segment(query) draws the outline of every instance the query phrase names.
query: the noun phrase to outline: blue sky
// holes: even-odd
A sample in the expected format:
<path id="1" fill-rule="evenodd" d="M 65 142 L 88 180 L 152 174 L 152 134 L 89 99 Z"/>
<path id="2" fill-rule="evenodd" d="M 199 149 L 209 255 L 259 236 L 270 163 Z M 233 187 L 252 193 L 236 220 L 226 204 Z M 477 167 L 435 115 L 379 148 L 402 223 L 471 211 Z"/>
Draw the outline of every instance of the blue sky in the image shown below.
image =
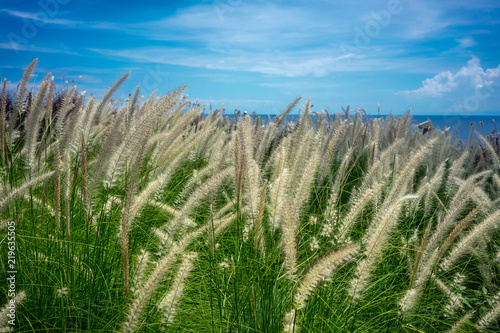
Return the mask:
<path id="1" fill-rule="evenodd" d="M 414 114 L 500 114 L 500 0 L 454 0 L 432 1 L 427 0 L 343 1 L 323 0 L 253 1 L 231 0 L 201 1 L 154 1 L 0 0 L 0 78 L 7 78 L 11 88 L 15 89 L 27 64 L 36 57 L 39 61 L 32 83 L 33 87 L 47 72 L 52 72 L 56 81 L 63 85 L 62 75 L 81 89 L 99 96 L 126 71 L 132 73 L 115 97 L 126 97 L 140 84 L 145 97 L 158 88 L 158 94 L 164 94 L 181 85 L 188 85 L 187 92 L 192 99 L 219 109 L 223 102 L 227 112 L 237 109 L 273 114 L 280 113 L 295 97 L 311 98 L 315 111 L 326 109 L 336 113 L 346 106 L 362 108 L 375 115 L 379 103 L 382 113 L 402 114 L 411 107 Z"/>

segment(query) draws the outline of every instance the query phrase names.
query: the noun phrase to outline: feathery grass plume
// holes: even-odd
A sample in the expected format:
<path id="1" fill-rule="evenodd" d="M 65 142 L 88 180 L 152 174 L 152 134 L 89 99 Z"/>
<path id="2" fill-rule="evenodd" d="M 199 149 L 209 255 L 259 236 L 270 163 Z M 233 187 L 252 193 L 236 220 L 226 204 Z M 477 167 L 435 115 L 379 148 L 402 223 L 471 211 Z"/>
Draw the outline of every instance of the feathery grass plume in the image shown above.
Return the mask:
<path id="1" fill-rule="evenodd" d="M 149 108 L 143 111 L 148 113 L 148 115 L 141 114 L 141 117 L 134 124 L 133 128 L 129 131 L 119 147 L 110 158 L 106 172 L 106 179 L 113 179 L 116 173 L 122 171 L 123 166 L 127 164 L 131 166 L 131 174 L 138 174 L 143 162 L 146 152 L 148 139 L 162 116 L 166 110 L 170 110 L 178 101 L 178 96 L 186 87 L 182 87 L 169 94 L 159 99 Z"/>
<path id="2" fill-rule="evenodd" d="M 81 137 L 81 153 L 80 164 L 82 176 L 82 194 L 84 213 L 84 217 L 86 226 L 88 226 L 89 221 L 90 209 L 88 193 L 88 182 L 87 159 L 87 147 L 85 141 L 85 136 L 82 132 Z"/>
<path id="3" fill-rule="evenodd" d="M 338 201 L 341 196 L 344 189 L 344 185 L 347 179 L 346 175 L 349 164 L 352 158 L 352 153 L 353 155 L 355 147 L 351 146 L 347 152 L 342 160 L 341 164 L 336 173 L 335 180 L 333 181 L 332 190 L 330 194 L 328 201 L 328 205 L 326 210 L 325 217 L 327 224 L 332 226 L 337 224 L 338 220 L 338 214 L 337 207 Z"/>
<path id="4" fill-rule="evenodd" d="M 43 104 L 49 85 L 51 77 L 51 73 L 48 73 L 41 83 L 39 88 L 35 96 L 34 100 L 31 104 L 29 113 L 25 121 L 25 147 L 27 151 L 28 162 L 30 165 L 33 173 L 36 166 L 35 159 L 36 151 L 38 144 L 38 138 L 40 130 L 40 125 L 45 109 Z"/>
<path id="5" fill-rule="evenodd" d="M 184 142 L 189 145 L 190 148 L 193 148 L 189 157 L 191 161 L 195 161 L 198 156 L 206 158 L 210 151 L 210 147 L 214 141 L 214 134 L 217 130 L 214 124 L 208 124 L 204 121 L 200 121 L 200 117 L 203 116 L 199 114 L 195 116 L 194 124 L 190 124 L 190 128 L 186 130 L 190 137 L 187 141 L 184 137 Z M 168 154 L 176 149 L 176 144 L 175 146 L 173 141 L 169 148 L 165 151 Z"/>
<path id="6" fill-rule="evenodd" d="M 173 216 L 176 216 L 180 214 L 180 212 L 176 209 L 162 202 L 154 200 L 148 200 L 148 204 L 153 206 Z"/>
<path id="7" fill-rule="evenodd" d="M 217 216 L 217 223 L 214 227 L 213 230 L 213 235 L 214 237 L 219 235 L 227 229 L 231 223 L 235 218 L 235 214 L 233 213 L 229 213 L 224 216 L 222 216 L 218 217 L 221 214 L 217 212 L 214 216 Z"/>
<path id="8" fill-rule="evenodd" d="M 418 189 L 417 194 L 421 198 L 423 195 L 423 191 L 425 191 L 425 196 L 424 209 L 425 215 L 429 215 L 432 207 L 432 203 L 431 196 L 434 196 L 438 191 L 443 182 L 444 174 L 446 163 L 446 161 L 439 166 L 431 180 L 426 183 Z M 416 202 L 413 208 L 416 209 L 419 202 Z"/>
<path id="9" fill-rule="evenodd" d="M 459 223 L 457 223 L 455 227 L 447 237 L 440 248 L 440 251 L 438 257 L 438 261 L 440 260 L 459 235 L 470 225 L 481 212 L 483 205 L 479 205 L 481 206 L 476 207 L 471 211 L 469 212 L 467 216 L 462 219 Z"/>
<path id="10" fill-rule="evenodd" d="M 439 137 L 436 137 L 431 139 L 416 152 L 411 154 L 411 156 L 407 162 L 400 167 L 396 163 L 395 168 L 395 169 L 398 173 L 403 174 L 417 167 L 418 163 L 425 157 L 438 141 Z"/>
<path id="11" fill-rule="evenodd" d="M 348 125 L 348 121 L 344 120 L 341 125 L 336 128 L 332 135 L 330 135 L 330 139 L 326 145 L 324 145 L 324 149 L 321 155 L 322 157 L 320 161 L 319 167 L 319 171 L 320 177 L 325 177 L 328 173 L 327 171 L 334 165 L 331 163 L 335 157 L 337 151 L 338 145 L 339 147 L 341 137 L 344 133 Z"/>
<path id="12" fill-rule="evenodd" d="M 305 308 L 306 302 L 319 282 L 323 281 L 329 277 L 339 266 L 349 261 L 358 253 L 359 247 L 358 245 L 350 244 L 336 251 L 333 251 L 317 261 L 308 271 L 301 280 L 294 298 L 295 303 L 298 309 Z"/>
<path id="13" fill-rule="evenodd" d="M 370 151 L 370 164 L 369 162 L 370 168 L 374 164 L 376 160 L 378 160 L 380 148 L 379 143 L 379 120 L 375 119 L 371 121 L 372 127 L 372 134 L 373 136 L 372 143 Z"/>
<path id="14" fill-rule="evenodd" d="M 429 237 L 433 224 L 433 219 L 431 219 L 428 223 L 426 228 L 414 262 L 413 267 L 412 273 L 410 277 L 410 282 L 409 287 L 410 291 L 413 287 L 416 278 L 420 268 L 420 264 L 426 248 Z M 418 232 L 418 228 L 416 231 Z"/>
<path id="15" fill-rule="evenodd" d="M 145 117 L 144 116 L 147 112 L 147 110 L 151 109 L 157 99 L 156 96 L 158 89 L 155 89 L 150 95 L 140 108 L 138 114 L 136 115 L 136 119 L 138 122 L 141 118 Z"/>
<path id="16" fill-rule="evenodd" d="M 475 312 L 476 311 L 471 311 L 465 315 L 452 326 L 446 333 L 454 333 L 463 332 L 462 328 L 466 323 L 470 321 L 470 319 L 474 316 Z"/>
<path id="17" fill-rule="evenodd" d="M 88 102 L 80 109 L 78 109 L 78 112 L 73 114 L 71 119 L 69 123 L 65 125 L 64 130 L 61 136 L 61 140 L 65 146 L 67 153 L 64 155 L 67 159 L 71 156 L 77 153 L 80 146 L 80 134 L 84 129 L 84 119 L 88 117 L 88 113 L 90 113 L 94 107 L 95 100 L 93 96 L 91 96 Z M 66 161 L 65 166 L 68 162 L 70 161 Z"/>
<path id="18" fill-rule="evenodd" d="M 108 164 L 111 163 L 110 156 L 113 156 L 113 154 L 119 144 L 119 140 L 123 134 L 121 130 L 124 121 L 123 116 L 120 112 L 114 115 L 112 113 L 109 118 L 109 122 L 105 128 L 106 135 L 101 139 L 99 147 L 100 148 L 93 160 L 95 164 L 93 176 L 90 180 L 91 187 L 96 187 L 97 184 L 103 181 L 107 181 L 105 175 Z"/>
<path id="19" fill-rule="evenodd" d="M 30 64 L 27 68 L 23 76 L 20 84 L 16 101 L 15 101 L 13 113 L 11 114 L 8 128 L 9 136 L 13 132 L 17 118 L 21 118 L 21 114 L 25 112 L 23 109 L 23 105 L 26 95 L 28 82 L 31 75 L 37 63 L 38 59 L 39 58 L 35 58 Z"/>
<path id="20" fill-rule="evenodd" d="M 363 179 L 362 183 L 357 191 L 361 192 L 365 192 L 373 183 L 377 183 L 382 181 L 383 176 L 383 172 L 386 172 L 391 169 L 386 167 L 394 157 L 394 156 L 399 150 L 404 141 L 402 137 L 394 142 L 380 154 L 380 156 L 373 166 L 369 168 L 368 172 Z"/>
<path id="21" fill-rule="evenodd" d="M 73 106 L 71 103 L 73 99 L 76 92 L 76 86 L 72 87 L 68 93 L 64 94 L 64 98 L 62 103 L 60 107 L 56 109 L 54 115 L 55 121 L 52 125 L 55 130 L 56 136 L 60 136 L 63 134 L 65 125 L 66 125 L 66 121 L 68 116 L 68 112 L 72 110 Z M 80 95 L 83 96 L 84 92 Z M 75 105 L 75 109 L 77 109 L 76 107 Z"/>
<path id="22" fill-rule="evenodd" d="M 139 83 L 135 92 L 132 100 L 130 100 L 130 95 L 128 101 L 129 103 L 127 113 L 124 115 L 126 116 L 125 121 L 125 129 L 128 130 L 132 127 L 131 126 L 136 110 L 136 108 L 138 105 L 140 90 L 140 85 Z"/>
<path id="23" fill-rule="evenodd" d="M 497 188 L 500 189 L 500 176 L 494 173 L 493 176 L 493 180 L 496 185 Z"/>
<path id="24" fill-rule="evenodd" d="M 87 139 L 90 142 L 95 134 L 91 133 L 92 128 L 96 122 L 96 118 L 100 117 L 100 113 L 98 111 L 99 107 L 92 104 L 88 109 L 81 117 L 80 127 L 81 131 Z M 112 113 L 116 108 L 117 104 L 122 100 L 118 99 L 113 105 L 109 107 L 112 112 L 108 112 L 108 108 L 106 107 L 100 112 Z M 78 138 L 75 138 L 75 142 L 76 140 Z M 109 105 L 111 104 L 107 104 L 107 106 Z"/>
<path id="25" fill-rule="evenodd" d="M 338 237 L 338 242 L 343 242 L 346 240 L 350 230 L 355 223 L 357 218 L 359 217 L 361 213 L 377 194 L 382 188 L 386 184 L 380 183 L 376 183 L 363 193 L 359 195 L 355 196 L 351 196 L 350 201 L 348 206 L 350 208 L 346 215 L 341 218 L 341 223 L 339 228 Z"/>
<path id="26" fill-rule="evenodd" d="M 352 160 L 354 152 L 356 148 L 353 144 L 348 150 L 344 156 L 340 165 L 336 173 L 336 175 L 333 186 L 332 187 L 332 196 L 333 196 L 336 189 L 341 190 L 344 186 L 344 185 L 347 180 L 347 176 L 350 164 Z"/>
<path id="27" fill-rule="evenodd" d="M 286 197 L 287 191 L 287 186 L 289 175 L 290 174 L 288 168 L 284 168 L 282 171 L 270 185 L 270 201 L 272 209 L 271 212 L 271 228 L 273 232 L 281 227 L 281 224 L 284 198 Z"/>
<path id="28" fill-rule="evenodd" d="M 7 142 L 6 121 L 7 93 L 6 89 L 7 85 L 7 80 L 5 77 L 3 84 L 2 91 L 0 97 L 0 160 L 3 166 L 7 164 Z"/>
<path id="29" fill-rule="evenodd" d="M 471 176 L 462 184 L 456 192 L 443 219 L 438 224 L 436 230 L 433 234 L 429 243 L 431 247 L 437 247 L 439 243 L 446 234 L 455 224 L 457 218 L 471 198 L 474 187 L 491 173 L 487 170 Z"/>
<path id="30" fill-rule="evenodd" d="M 7 226 L 8 225 L 8 221 L 2 220 L 0 220 L 0 230 L 1 230 Z"/>
<path id="31" fill-rule="evenodd" d="M 269 160 L 266 167 L 269 170 L 273 170 L 273 175 L 279 175 L 288 164 L 288 161 L 290 157 L 291 143 L 290 144 L 291 139 L 290 136 L 285 136 L 281 141 L 277 148 L 273 150 Z"/>
<path id="32" fill-rule="evenodd" d="M 19 291 L 18 293 L 17 291 L 15 297 L 10 299 L 0 311 L 0 332 L 10 332 L 14 330 L 14 327 L 7 323 L 13 318 L 8 317 L 10 310 L 8 306 L 11 304 L 15 304 L 18 312 L 19 307 L 18 309 L 19 304 L 25 300 L 26 296 L 26 295 L 25 291 Z"/>
<path id="33" fill-rule="evenodd" d="M 418 269 L 415 275 L 415 279 L 412 287 L 407 290 L 405 294 L 398 303 L 403 313 L 406 314 L 410 313 L 415 307 L 419 299 L 423 289 L 424 284 L 429 278 L 435 265 L 437 259 L 438 253 L 438 249 L 435 249 L 433 252 L 425 257 L 421 264 L 419 264 Z"/>
<path id="34" fill-rule="evenodd" d="M 143 313 L 145 307 L 162 280 L 165 274 L 176 261 L 183 251 L 197 238 L 202 234 L 207 231 L 209 223 L 204 225 L 186 235 L 178 241 L 173 243 L 169 251 L 165 256 L 161 258 L 153 272 L 149 276 L 147 280 L 138 292 L 138 295 L 131 304 L 128 311 L 127 317 L 122 326 L 122 332 L 131 332 L 138 328 L 139 323 L 138 322 Z M 230 224 L 231 220 L 227 221 L 220 221 L 214 226 L 219 227 Z"/>
<path id="35" fill-rule="evenodd" d="M 296 236 L 297 222 L 295 210 L 291 203 L 288 199 L 284 199 L 283 205 L 282 218 L 282 236 L 284 259 L 287 276 L 290 279 L 294 281 L 297 267 L 297 261 L 298 253 L 297 255 Z"/>
<path id="36" fill-rule="evenodd" d="M 299 140 L 306 132 L 310 130 L 312 122 L 312 120 L 310 116 L 310 112 L 311 104 L 310 99 L 308 99 L 304 106 L 304 109 L 301 116 L 299 120 L 298 127 L 297 125 L 295 133 L 294 137 Z"/>
<path id="37" fill-rule="evenodd" d="M 262 187 L 260 195 L 260 199 L 258 207 L 258 212 L 256 220 L 254 226 L 254 250 L 256 253 L 259 252 L 263 258 L 265 255 L 264 232 L 263 225 L 263 220 L 265 215 L 266 201 L 267 187 L 268 181 L 267 183 L 267 179 Z"/>
<path id="38" fill-rule="evenodd" d="M 500 159 L 498 155 L 497 154 L 496 150 L 495 150 L 487 139 L 476 131 L 476 134 L 481 140 L 482 141 L 489 152 L 494 163 L 496 173 L 500 173 Z"/>
<path id="39" fill-rule="evenodd" d="M 246 178 L 243 185 L 248 197 L 248 203 L 252 214 L 251 221 L 255 221 L 258 215 L 258 211 L 260 199 L 260 168 L 254 159 L 254 143 L 253 128 L 250 122 L 250 118 L 247 114 L 240 128 L 241 132 L 240 136 L 241 138 L 241 146 L 243 154 L 244 165 L 244 177 Z"/>
<path id="40" fill-rule="evenodd" d="M 279 127 L 286 117 L 294 107 L 295 107 L 302 97 L 301 95 L 300 97 L 298 97 L 292 102 L 289 105 L 285 110 L 283 113 L 284 114 L 280 117 L 279 118 L 276 123 L 276 127 Z"/>
<path id="41" fill-rule="evenodd" d="M 7 207 L 12 201 L 21 196 L 30 188 L 36 186 L 41 183 L 42 183 L 54 175 L 54 171 L 50 171 L 46 173 L 36 177 L 15 188 L 14 188 L 7 192 L 3 189 L 0 191 L 2 199 L 0 201 L 0 211 Z"/>
<path id="42" fill-rule="evenodd" d="M 54 104 L 54 99 L 55 89 L 54 76 L 52 76 L 50 80 L 49 90 L 47 98 L 46 109 L 46 114 L 49 125 L 52 121 L 53 110 Z"/>
<path id="43" fill-rule="evenodd" d="M 133 287 L 131 288 L 134 297 L 137 297 L 138 291 L 142 283 L 142 280 L 144 276 L 146 269 L 147 265 L 149 262 L 150 254 L 149 252 L 144 250 L 145 249 L 141 249 L 140 253 L 137 258 L 135 270 L 135 272 L 133 275 L 133 279 L 132 283 Z"/>
<path id="44" fill-rule="evenodd" d="M 412 195 L 407 195 L 396 200 L 396 202 L 379 213 L 369 230 L 364 237 L 363 243 L 366 247 L 365 253 L 365 258 L 360 261 L 357 267 L 356 276 L 352 281 L 349 293 L 353 300 L 357 300 L 361 298 L 363 293 L 366 288 L 372 273 L 380 259 L 380 254 L 382 253 L 384 244 L 397 224 L 402 207 L 403 202 L 406 200 L 416 198 Z"/>
<path id="45" fill-rule="evenodd" d="M 60 143 L 56 142 L 54 150 L 53 162 L 54 168 L 54 205 L 55 213 L 56 227 L 58 231 L 60 229 L 61 215 L 61 157 L 59 148 L 59 144 Z"/>
<path id="46" fill-rule="evenodd" d="M 484 258 L 488 256 L 488 247 L 486 241 L 483 239 L 481 239 L 476 246 L 473 247 L 470 252 L 477 260 L 477 267 L 483 280 L 486 285 L 493 285 L 493 279 L 496 275 L 496 271 L 494 271 L 493 266 L 489 261 Z"/>
<path id="47" fill-rule="evenodd" d="M 177 200 L 179 201 L 184 200 L 188 200 L 187 199 L 197 185 L 201 184 L 204 180 L 213 175 L 213 173 L 217 170 L 223 169 L 225 167 L 221 165 L 221 168 L 216 168 L 216 165 L 212 160 L 208 165 L 198 170 L 197 169 L 193 170 L 192 176 L 189 179 L 185 184 L 182 192 L 178 196 Z"/>
<path id="48" fill-rule="evenodd" d="M 409 130 L 409 125 L 411 120 L 411 116 L 410 115 L 411 109 L 409 109 L 402 117 L 398 117 L 397 127 L 396 138 L 403 136 L 405 135 L 403 134 Z"/>
<path id="49" fill-rule="evenodd" d="M 182 137 L 182 134 L 189 130 L 191 125 L 199 113 L 197 109 L 188 111 L 181 116 L 176 118 L 171 114 L 167 121 L 170 123 L 168 130 L 162 131 L 152 136 L 148 140 L 148 145 L 156 145 L 156 149 L 151 158 L 154 161 L 160 161 L 166 154 L 169 148 L 173 147 L 176 140 L 177 139 Z"/>
<path id="50" fill-rule="evenodd" d="M 38 165 L 41 165 L 42 154 L 44 154 L 46 159 L 48 155 L 47 150 L 48 143 L 52 138 L 53 133 L 52 128 L 52 116 L 54 104 L 54 98 L 55 88 L 54 77 L 52 76 L 49 82 L 48 94 L 46 102 L 45 113 L 45 128 L 42 134 L 41 139 L 38 150 L 39 150 L 38 155 Z"/>
<path id="51" fill-rule="evenodd" d="M 296 333 L 298 332 L 298 328 L 296 324 L 296 313 L 295 309 L 293 309 L 285 315 L 284 320 L 284 328 L 283 332 L 286 333 Z"/>
<path id="52" fill-rule="evenodd" d="M 233 153 L 235 178 L 236 203 L 237 212 L 239 216 L 240 214 L 242 202 L 243 186 L 243 180 L 245 169 L 244 159 L 244 155 L 241 142 L 240 134 L 237 130 L 234 135 L 232 140 L 234 149 Z"/>
<path id="53" fill-rule="evenodd" d="M 171 169 L 167 169 L 166 171 L 158 175 L 154 180 L 150 181 L 142 191 L 138 194 L 131 198 L 127 224 L 128 228 L 131 228 L 134 220 L 140 211 L 148 202 L 149 198 L 161 188 L 165 183 L 171 175 L 172 171 Z M 181 159 L 185 155 L 180 155 Z"/>
<path id="54" fill-rule="evenodd" d="M 216 193 L 224 181 L 230 174 L 234 172 L 233 167 L 229 167 L 215 174 L 204 182 L 203 184 L 194 191 L 180 210 L 178 215 L 174 217 L 174 220 L 170 224 L 170 228 L 175 228 L 175 226 L 187 217 L 187 216 L 202 200 L 212 193 Z"/>
<path id="55" fill-rule="evenodd" d="M 130 72 L 127 72 L 116 81 L 107 91 L 101 100 L 96 109 L 95 113 L 97 113 L 101 112 L 106 104 L 113 94 L 119 87 L 128 77 L 130 74 Z M 91 118 L 90 121 L 92 120 Z"/>
<path id="56" fill-rule="evenodd" d="M 489 197 L 487 193 L 480 187 L 476 185 L 473 189 L 472 196 L 472 201 L 477 205 L 484 205 L 484 210 L 488 212 L 489 210 L 490 212 L 493 206 L 494 208 L 493 202 Z"/>
<path id="57" fill-rule="evenodd" d="M 306 142 L 311 145 L 308 152 L 303 151 L 307 149 L 300 149 L 295 158 L 299 160 L 294 165 L 292 170 L 294 170 L 290 179 L 290 181 L 295 180 L 296 184 L 294 189 L 293 202 L 294 206 L 301 210 L 308 201 L 311 191 L 320 158 L 320 152 L 317 141 L 311 136 L 311 140 L 304 140 L 302 147 L 306 147 Z"/>
<path id="58" fill-rule="evenodd" d="M 492 303 L 492 309 L 483 315 L 478 321 L 476 325 L 477 328 L 481 330 L 486 328 L 494 323 L 500 315 L 500 293 L 498 293 L 492 298 L 496 300 Z"/>
<path id="59" fill-rule="evenodd" d="M 444 307 L 445 313 L 450 316 L 455 314 L 456 310 L 463 307 L 462 300 L 461 302 L 460 296 L 450 290 L 446 284 L 439 279 L 437 277 L 434 281 L 444 293 L 448 296 L 449 300 L 449 301 Z"/>
<path id="60" fill-rule="evenodd" d="M 185 285 L 185 281 L 189 275 L 193 268 L 193 261 L 197 258 L 198 254 L 195 252 L 190 252 L 183 255 L 183 260 L 169 292 L 164 296 L 158 305 L 158 310 L 163 310 L 165 323 L 168 325 L 173 323 L 175 315 L 177 311 L 177 305 L 180 300 L 182 296 Z"/>
<path id="61" fill-rule="evenodd" d="M 467 251 L 486 235 L 490 235 L 491 232 L 497 227 L 500 222 L 500 210 L 497 210 L 486 217 L 482 222 L 478 224 L 470 231 L 454 246 L 449 255 L 450 256 L 445 257 L 441 263 L 441 268 L 446 271 L 450 269 L 459 258 Z"/>
<path id="62" fill-rule="evenodd" d="M 259 166 L 264 167 L 269 157 L 269 152 L 273 147 L 273 143 L 275 143 L 276 135 L 277 130 L 276 123 L 269 121 L 266 127 L 261 127 L 265 129 L 264 130 L 263 136 L 258 146 L 255 159 Z"/>

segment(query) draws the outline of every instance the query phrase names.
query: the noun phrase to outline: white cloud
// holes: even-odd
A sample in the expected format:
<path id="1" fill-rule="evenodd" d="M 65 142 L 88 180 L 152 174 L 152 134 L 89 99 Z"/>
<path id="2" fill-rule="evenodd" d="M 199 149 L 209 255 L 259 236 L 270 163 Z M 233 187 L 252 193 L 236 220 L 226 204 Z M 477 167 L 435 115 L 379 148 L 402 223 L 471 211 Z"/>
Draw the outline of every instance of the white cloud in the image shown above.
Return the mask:
<path id="1" fill-rule="evenodd" d="M 27 51 L 31 52 L 50 53 L 59 53 L 73 55 L 80 55 L 76 52 L 75 52 L 63 49 L 59 49 L 43 47 L 39 47 L 34 45 L 27 45 L 21 44 L 14 42 L 10 42 L 12 43 L 0 43 L 0 49 L 5 49 L 17 51 Z"/>
<path id="2" fill-rule="evenodd" d="M 5 9 L 0 9 L 0 12 L 4 12 L 12 16 L 20 18 L 27 19 L 39 22 L 46 24 L 53 24 L 76 27 L 77 26 L 83 24 L 83 22 L 63 19 L 53 18 L 49 18 L 45 13 L 41 14 L 25 12 L 11 10 Z"/>
<path id="3" fill-rule="evenodd" d="M 468 48 L 476 45 L 476 43 L 472 37 L 464 37 L 462 38 L 456 39 L 455 41 L 459 43 L 458 48 Z"/>
<path id="4" fill-rule="evenodd" d="M 90 49 L 90 51 L 109 56 L 123 58 L 137 62 L 167 64 L 218 70 L 253 72 L 288 77 L 297 77 L 310 75 L 320 77 L 335 72 L 341 72 L 353 70 L 363 70 L 362 67 L 351 65 L 347 66 L 344 61 L 349 55 L 335 54 L 335 51 L 324 49 L 298 51 L 291 53 L 282 51 L 270 52 L 252 52 L 239 50 L 232 53 L 218 52 L 217 50 L 201 53 L 194 49 L 163 47 L 148 47 L 144 48 L 117 50 L 101 49 Z M 363 66 L 366 70 L 369 66 Z"/>
<path id="5" fill-rule="evenodd" d="M 110 22 L 90 22 L 62 19 L 56 17 L 52 18 L 48 16 L 44 13 L 36 13 L 17 11 L 10 10 L 4 9 L 0 9 L 0 12 L 4 12 L 9 15 L 19 18 L 39 23 L 34 24 L 39 27 L 42 25 L 48 24 L 64 26 L 65 28 L 86 29 L 98 29 L 113 30 L 126 31 L 129 29 L 126 25 Z"/>
<path id="6" fill-rule="evenodd" d="M 468 61 L 466 66 L 462 67 L 457 73 L 453 74 L 448 71 L 442 72 L 431 78 L 425 79 L 422 83 L 422 87 L 415 90 L 408 90 L 399 92 L 396 94 L 419 97 L 442 97 L 448 95 L 453 92 L 461 95 L 466 94 L 472 94 L 479 89 L 490 86 L 500 79 L 500 66 L 484 70 L 481 66 L 480 61 L 477 57 L 474 57 Z"/>

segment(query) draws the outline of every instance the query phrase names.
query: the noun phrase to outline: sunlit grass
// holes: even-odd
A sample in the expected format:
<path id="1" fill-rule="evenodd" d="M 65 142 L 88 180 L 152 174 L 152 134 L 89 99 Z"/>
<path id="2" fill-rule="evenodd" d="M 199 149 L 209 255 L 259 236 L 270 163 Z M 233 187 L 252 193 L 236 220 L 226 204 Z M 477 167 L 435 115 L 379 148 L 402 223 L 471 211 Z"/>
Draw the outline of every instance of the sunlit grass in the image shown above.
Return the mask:
<path id="1" fill-rule="evenodd" d="M 411 115 L 374 119 L 364 117 L 362 109 L 345 110 L 340 114 L 317 113 L 312 117 L 310 101 L 306 101 L 299 121 L 288 122 L 286 116 L 300 100 L 294 100 L 278 119 L 263 126 L 263 119 L 246 116 L 227 117 L 220 109 L 203 116 L 203 108 L 190 103 L 179 88 L 168 95 L 139 102 L 139 89 L 126 101 L 111 102 L 111 94 L 127 76 L 123 76 L 100 101 L 82 95 L 74 89 L 57 92 L 49 74 L 32 100 L 25 96 L 34 62 L 28 69 L 16 95 L 8 95 L 5 82 L 1 100 L 0 229 L 0 278 L 6 282 L 10 222 L 15 221 L 16 293 L 27 296 L 17 304 L 16 332 L 111 332 L 300 332 L 495 332 L 499 329 L 500 279 L 499 209 L 500 175 L 495 137 L 489 136 L 466 144 L 450 134 L 432 131 L 424 135 L 411 122 Z M 7 285 L 0 285 L 0 305 L 6 305 L 11 298 Z M 0 329 L 11 329 L 6 312 L 0 312 Z"/>

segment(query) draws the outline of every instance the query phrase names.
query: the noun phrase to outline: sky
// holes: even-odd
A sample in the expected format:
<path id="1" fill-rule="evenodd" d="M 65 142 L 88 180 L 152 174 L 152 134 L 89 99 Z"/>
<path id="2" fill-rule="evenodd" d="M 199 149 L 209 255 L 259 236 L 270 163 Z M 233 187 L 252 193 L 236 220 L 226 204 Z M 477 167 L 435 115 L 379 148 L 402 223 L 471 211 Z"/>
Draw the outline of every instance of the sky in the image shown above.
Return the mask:
<path id="1" fill-rule="evenodd" d="M 500 0 L 396 0 L 374 1 L 321 0 L 253 1 L 231 0 L 198 1 L 34 0 L 0 0 L 0 79 L 7 78 L 10 88 L 15 90 L 27 65 L 37 57 L 38 64 L 30 83 L 33 90 L 47 73 L 51 72 L 60 90 L 75 84 L 81 91 L 101 97 L 107 89 L 127 71 L 131 74 L 114 97 L 126 99 L 140 83 L 142 95 L 146 98 L 157 89 L 157 95 L 164 95 L 180 86 L 187 85 L 186 92 L 193 102 L 197 97 L 206 110 L 224 107 L 228 113 L 235 109 L 262 114 L 280 114 L 297 96 L 304 96 L 295 114 L 310 97 L 314 111 L 340 112 L 342 107 L 361 108 L 370 114 L 403 114 L 409 109 L 416 114 L 500 115 Z"/>

